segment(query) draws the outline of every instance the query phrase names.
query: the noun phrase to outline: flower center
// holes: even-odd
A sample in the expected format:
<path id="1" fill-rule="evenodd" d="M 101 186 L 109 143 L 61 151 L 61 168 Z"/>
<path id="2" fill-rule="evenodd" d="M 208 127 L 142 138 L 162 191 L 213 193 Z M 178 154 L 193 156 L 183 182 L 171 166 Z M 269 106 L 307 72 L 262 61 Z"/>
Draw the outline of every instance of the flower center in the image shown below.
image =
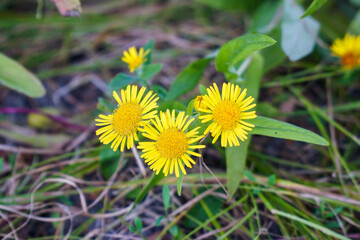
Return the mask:
<path id="1" fill-rule="evenodd" d="M 228 130 L 232 130 L 240 120 L 241 118 L 241 111 L 239 105 L 234 102 L 227 100 L 221 100 L 218 104 L 213 111 L 213 117 L 214 121 L 218 123 L 223 129 Z"/>
<path id="2" fill-rule="evenodd" d="M 341 60 L 343 64 L 344 65 L 349 67 L 353 67 L 356 66 L 357 62 L 357 60 L 354 54 L 350 52 L 351 53 L 346 53 L 341 59 Z"/>
<path id="3" fill-rule="evenodd" d="M 112 123 L 115 129 L 120 135 L 125 136 L 130 135 L 130 134 L 135 132 L 138 127 L 140 122 L 142 118 L 142 109 L 139 104 L 135 103 L 125 103 L 118 108 L 114 114 L 113 123 Z"/>
<path id="4" fill-rule="evenodd" d="M 159 137 L 156 143 L 157 148 L 161 155 L 165 158 L 180 158 L 187 151 L 189 146 L 187 142 L 187 138 L 184 132 L 179 130 L 176 128 L 169 128 L 171 129 L 167 129 L 159 135 Z"/>

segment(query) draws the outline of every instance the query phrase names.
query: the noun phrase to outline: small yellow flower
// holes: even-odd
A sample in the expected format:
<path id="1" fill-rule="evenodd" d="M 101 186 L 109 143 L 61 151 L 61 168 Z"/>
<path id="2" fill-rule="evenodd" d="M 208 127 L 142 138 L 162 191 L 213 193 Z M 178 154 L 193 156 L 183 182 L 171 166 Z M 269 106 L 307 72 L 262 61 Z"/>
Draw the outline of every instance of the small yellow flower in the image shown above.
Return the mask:
<path id="1" fill-rule="evenodd" d="M 199 112 L 199 108 L 205 108 L 205 109 L 207 108 L 203 101 L 204 99 L 204 97 L 200 95 L 199 97 L 198 95 L 194 101 L 194 107 L 197 112 Z"/>
<path id="2" fill-rule="evenodd" d="M 148 92 L 143 99 L 143 96 L 147 87 L 142 87 L 139 92 L 137 85 L 128 85 L 126 90 L 121 89 L 121 99 L 115 91 L 113 91 L 113 96 L 118 103 L 118 108 L 114 110 L 113 114 L 107 115 L 99 115 L 100 119 L 95 119 L 96 123 L 96 126 L 104 126 L 96 131 L 96 135 L 100 135 L 100 141 L 106 145 L 112 142 L 111 147 L 115 152 L 121 145 L 121 152 L 123 152 L 126 144 L 128 150 L 134 145 L 134 141 L 138 141 L 137 130 L 139 130 L 148 123 L 149 119 L 156 117 L 157 110 L 153 110 L 157 107 L 157 101 L 159 98 L 155 98 L 156 95 L 152 91 Z"/>
<path id="3" fill-rule="evenodd" d="M 155 127 L 149 124 L 144 127 L 141 131 L 143 132 L 143 136 L 153 140 L 149 142 L 144 141 L 140 142 L 138 148 L 142 150 L 143 153 L 141 157 L 145 159 L 145 163 L 152 166 L 149 168 L 152 169 L 158 174 L 162 170 L 165 175 L 171 174 L 175 171 L 176 178 L 180 176 L 179 168 L 185 176 L 186 172 L 183 163 L 188 167 L 192 168 L 191 164 L 195 164 L 195 162 L 189 155 L 200 157 L 202 155 L 191 150 L 204 148 L 204 145 L 191 145 L 199 140 L 204 136 L 199 136 L 198 127 L 197 127 L 187 133 L 188 126 L 194 121 L 194 118 L 188 120 L 189 116 L 185 116 L 185 112 L 180 112 L 175 118 L 175 109 L 171 113 L 168 109 L 165 113 L 160 111 L 160 118 L 156 115 L 155 120 L 151 118 L 151 122 Z"/>
<path id="4" fill-rule="evenodd" d="M 207 89 L 207 93 L 204 97 L 203 103 L 207 106 L 207 109 L 203 108 L 199 108 L 199 111 L 206 114 L 199 116 L 203 124 L 204 123 L 211 121 L 209 127 L 205 130 L 204 134 L 210 132 L 212 137 L 214 137 L 212 143 L 215 143 L 221 134 L 221 146 L 226 148 L 229 143 L 230 147 L 240 145 L 238 138 L 244 141 L 247 137 L 247 131 L 251 131 L 254 125 L 243 120 L 257 118 L 255 111 L 245 112 L 257 106 L 255 104 L 251 104 L 254 100 L 254 98 L 250 96 L 245 99 L 247 89 L 242 90 L 239 86 L 229 83 L 228 84 L 224 83 L 222 88 L 222 92 L 221 96 L 216 84 L 214 83 L 212 88 L 211 86 Z"/>
<path id="5" fill-rule="evenodd" d="M 144 48 L 140 48 L 139 53 L 138 55 L 136 48 L 133 46 L 134 47 L 130 47 L 128 51 L 125 50 L 123 53 L 122 61 L 123 61 L 128 64 L 128 68 L 132 74 L 135 70 L 137 68 L 144 63 L 147 59 L 145 58 L 150 51 L 150 49 L 149 49 L 144 52 Z"/>
<path id="6" fill-rule="evenodd" d="M 355 36 L 348 34 L 346 34 L 344 38 L 345 39 L 336 39 L 331 47 L 331 48 L 333 55 L 337 56 L 341 58 L 341 61 L 345 68 L 350 69 L 354 68 L 355 67 L 360 66 L 360 36 Z"/>

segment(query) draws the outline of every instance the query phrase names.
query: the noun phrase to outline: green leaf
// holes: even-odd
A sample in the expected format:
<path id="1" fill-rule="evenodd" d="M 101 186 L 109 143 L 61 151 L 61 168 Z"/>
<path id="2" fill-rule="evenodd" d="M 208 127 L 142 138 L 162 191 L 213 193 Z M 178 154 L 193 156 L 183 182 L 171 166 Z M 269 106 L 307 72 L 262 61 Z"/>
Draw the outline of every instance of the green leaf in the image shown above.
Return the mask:
<path id="1" fill-rule="evenodd" d="M 150 64 L 152 59 L 152 55 L 154 48 L 155 43 L 154 39 L 152 39 L 144 45 L 144 52 L 145 52 L 149 49 L 150 51 L 146 57 L 147 60 L 146 61 L 144 64 L 146 65 Z"/>
<path id="2" fill-rule="evenodd" d="M 140 77 L 142 79 L 146 81 L 150 79 L 155 75 L 160 72 L 162 68 L 162 64 L 149 64 L 144 66 L 143 72 Z"/>
<path id="3" fill-rule="evenodd" d="M 207 94 L 206 88 L 207 89 L 203 84 L 199 84 L 199 90 L 201 95 L 203 95 Z"/>
<path id="4" fill-rule="evenodd" d="M 185 227 L 190 228 L 194 228 L 198 226 L 198 221 L 203 222 L 204 222 L 209 219 L 209 217 L 204 207 L 205 205 L 210 210 L 213 215 L 217 214 L 220 210 L 224 202 L 217 197 L 211 196 L 207 196 L 202 199 L 203 203 L 197 202 L 189 211 L 186 215 L 194 218 L 186 218 L 184 219 L 184 223 Z M 205 188 L 200 188 L 199 190 L 199 194 L 200 194 L 206 190 Z M 193 220 L 191 219 L 196 218 Z"/>
<path id="5" fill-rule="evenodd" d="M 264 60 L 264 73 L 272 69 L 285 61 L 287 57 L 286 56 L 281 47 L 281 41 L 280 44 L 276 44 L 270 48 L 266 48 L 261 51 L 261 55 L 263 56 Z M 281 39 L 281 32 L 280 27 L 277 27 L 272 33 L 272 37 L 277 41 Z"/>
<path id="6" fill-rule="evenodd" d="M 280 121 L 273 119 L 260 116 L 256 116 L 258 117 L 254 119 L 248 120 L 248 122 L 254 124 L 255 126 L 252 131 L 249 132 L 249 134 L 257 135 L 261 135 L 279 138 L 294 140 L 326 146 L 330 145 L 329 144 L 326 139 L 310 131 L 285 122 Z"/>
<path id="7" fill-rule="evenodd" d="M 193 62 L 191 63 L 186 67 L 178 74 L 169 90 L 167 95 L 166 100 L 172 100 L 194 89 L 198 83 L 205 69 L 208 65 L 210 63 L 211 59 L 205 58 L 206 59 L 201 59 Z"/>
<path id="8" fill-rule="evenodd" d="M 359 35 L 360 33 L 360 9 L 353 18 L 353 19 L 350 24 L 349 28 L 347 32 L 355 35 Z"/>
<path id="9" fill-rule="evenodd" d="M 178 236 L 179 232 L 179 230 L 178 226 L 175 225 L 173 226 L 169 229 L 169 231 L 174 237 Z"/>
<path id="10" fill-rule="evenodd" d="M 328 0 L 313 0 L 313 1 L 310 6 L 309 6 L 305 12 L 301 17 L 302 18 L 303 18 L 312 14 L 324 5 L 327 1 Z"/>
<path id="11" fill-rule="evenodd" d="M 141 232 L 143 227 L 143 224 L 140 218 L 138 217 L 136 217 L 134 221 L 136 227 L 139 232 Z"/>
<path id="12" fill-rule="evenodd" d="M 253 182 L 256 182 L 256 179 L 250 171 L 246 170 L 244 170 L 244 174 L 247 178 Z"/>
<path id="13" fill-rule="evenodd" d="M 247 96 L 251 96 L 256 100 L 253 102 L 257 102 L 260 86 L 261 79 L 263 74 L 264 63 L 264 59 L 261 55 L 257 53 L 253 53 L 251 56 L 251 63 L 250 63 L 248 68 L 244 75 L 245 80 L 245 84 L 244 87 L 247 88 Z"/>
<path id="14" fill-rule="evenodd" d="M 163 173 L 161 171 L 157 176 L 154 172 L 151 178 L 148 182 L 147 184 L 142 190 L 139 194 L 134 201 L 134 203 L 132 209 L 134 209 L 137 204 L 141 202 L 150 190 L 160 181 L 165 177 Z"/>
<path id="15" fill-rule="evenodd" d="M 310 16 L 303 19 L 299 19 L 303 12 L 303 8 L 299 5 L 293 0 L 284 0 L 284 11 L 283 20 L 281 26 L 281 31 L 282 35 L 281 40 L 281 45 L 282 49 L 291 61 L 296 61 L 306 56 L 312 52 L 314 48 L 316 39 L 320 26 L 319 22 Z"/>
<path id="16" fill-rule="evenodd" d="M 247 57 L 252 53 L 256 51 L 267 47 L 273 45 L 276 41 L 270 37 L 266 35 L 260 34 L 248 34 L 234 39 L 222 46 L 215 60 L 215 63 L 217 71 L 225 73 L 228 72 L 230 67 L 238 63 L 243 60 Z"/>
<path id="17" fill-rule="evenodd" d="M 39 79 L 27 70 L 21 65 L 15 61 L 0 53 L 0 83 L 10 88 L 26 95 L 29 97 L 37 98 L 45 95 L 45 89 Z"/>
<path id="18" fill-rule="evenodd" d="M 161 216 L 156 220 L 155 225 L 156 226 L 161 226 L 161 221 L 166 217 L 162 216 Z"/>
<path id="19" fill-rule="evenodd" d="M 105 99 L 101 97 L 99 97 L 98 100 L 97 109 L 103 112 L 112 112 L 116 107 L 116 105 L 115 104 L 111 104 L 110 102 Z"/>
<path id="20" fill-rule="evenodd" d="M 125 74 L 121 73 L 117 75 L 111 80 L 111 81 L 109 85 L 111 92 L 113 91 L 117 91 L 121 89 L 134 82 L 136 82 L 140 80 L 140 79 L 137 78 L 130 75 Z"/>
<path id="21" fill-rule="evenodd" d="M 182 171 L 180 171 L 180 175 L 178 179 L 177 180 L 177 190 L 178 196 L 181 196 L 182 186 L 184 173 L 183 175 Z"/>
<path id="22" fill-rule="evenodd" d="M 170 205 L 170 190 L 167 184 L 166 183 L 163 185 L 162 192 L 163 200 L 164 210 L 167 211 L 169 209 Z"/>
<path id="23" fill-rule="evenodd" d="M 267 181 L 270 186 L 274 186 L 276 182 L 276 176 L 277 175 L 273 174 L 269 176 Z"/>
<path id="24" fill-rule="evenodd" d="M 229 197 L 230 199 L 234 195 L 243 176 L 245 167 L 248 149 L 248 146 L 250 142 L 248 138 L 245 142 L 240 144 L 240 146 L 232 147 L 226 147 L 225 151 L 226 159 L 226 164 L 227 188 L 229 193 Z"/>
<path id="25" fill-rule="evenodd" d="M 250 25 L 249 32 L 267 33 L 269 32 L 276 27 L 281 18 L 281 14 L 282 10 L 281 5 L 281 1 L 264 1 L 264 2 L 256 11 L 252 20 L 252 24 Z"/>
<path id="26" fill-rule="evenodd" d="M 133 226 L 129 226 L 129 230 L 133 233 L 137 232 L 136 231 L 135 227 Z"/>
<path id="27" fill-rule="evenodd" d="M 160 102 L 158 109 L 158 111 L 166 111 L 168 108 L 169 110 L 173 109 L 181 111 L 186 111 L 187 109 L 185 105 L 182 102 L 178 101 L 165 101 L 161 103 Z"/>
<path id="28" fill-rule="evenodd" d="M 249 145 L 251 140 L 251 135 L 247 140 L 236 147 L 227 147 L 225 152 L 226 156 L 226 172 L 228 181 L 227 182 L 227 186 L 230 198 L 234 195 L 243 176 L 246 163 L 247 154 Z M 257 101 L 263 69 L 264 62 L 262 57 L 257 53 L 253 53 L 251 56 L 251 62 L 247 70 L 244 75 L 245 79 L 245 83 L 244 87 L 247 88 L 249 96 L 253 96 L 255 98 L 255 102 Z"/>
<path id="29" fill-rule="evenodd" d="M 112 176 L 116 169 L 119 162 L 120 156 L 121 155 L 120 151 L 118 151 L 114 152 L 112 149 L 107 146 L 104 146 L 100 151 L 100 155 L 99 153 L 100 159 L 100 171 L 103 177 L 107 180 Z"/>

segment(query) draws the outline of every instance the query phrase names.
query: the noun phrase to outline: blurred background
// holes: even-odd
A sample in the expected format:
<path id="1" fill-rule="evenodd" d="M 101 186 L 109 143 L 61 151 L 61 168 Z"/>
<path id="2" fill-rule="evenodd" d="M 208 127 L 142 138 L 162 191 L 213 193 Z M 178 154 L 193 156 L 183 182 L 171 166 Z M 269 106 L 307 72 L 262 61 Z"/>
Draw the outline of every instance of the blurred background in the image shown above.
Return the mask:
<path id="1" fill-rule="evenodd" d="M 178 73 L 191 62 L 211 53 L 230 40 L 246 33 L 265 33 L 278 41 L 276 45 L 261 51 L 264 61 L 264 70 L 257 109 L 259 115 L 276 118 L 316 132 L 329 132 L 329 121 L 316 118 L 306 103 L 310 102 L 317 110 L 326 111 L 330 105 L 334 112 L 333 121 L 346 131 L 336 128 L 335 146 L 357 180 L 360 162 L 358 142 L 349 139 L 356 139 L 360 131 L 359 110 L 360 104 L 359 70 L 344 73 L 337 59 L 331 55 L 329 47 L 336 38 L 342 38 L 346 32 L 360 33 L 359 0 L 329 0 L 312 17 L 316 21 L 313 46 L 307 54 L 286 52 L 281 24 L 290 13 L 282 6 L 284 1 L 192 0 L 124 0 L 82 1 L 79 7 L 74 0 L 69 11 L 59 12 L 60 0 L 1 0 L 0 5 L 0 52 L 20 63 L 40 79 L 46 90 L 45 97 L 32 98 L 1 85 L 0 90 L 0 143 L 1 171 L 0 204 L 13 205 L 19 210 L 29 212 L 30 194 L 41 180 L 64 174 L 83 181 L 78 183 L 89 204 L 95 200 L 116 168 L 120 154 L 100 145 L 94 133 L 94 118 L 104 109 L 99 99 L 111 96 L 109 83 L 120 72 L 127 72 L 127 66 L 121 59 L 124 50 L 132 46 L 141 47 L 154 38 L 155 48 L 152 54 L 152 62 L 164 64 L 162 69 L 149 83 L 157 86 L 160 92 L 168 90 Z M 229 239 L 281 239 L 285 236 L 295 239 L 329 239 L 327 235 L 304 224 L 271 215 L 269 205 L 293 214 L 305 213 L 305 219 L 360 240 L 359 205 L 342 200 L 330 201 L 303 196 L 312 191 L 294 187 L 296 183 L 320 191 L 333 191 L 341 197 L 360 200 L 352 185 L 348 188 L 343 186 L 352 183 L 349 175 L 339 180 L 335 172 L 334 151 L 315 145 L 254 135 L 248 154 L 247 167 L 257 177 L 275 175 L 277 179 L 288 180 L 284 185 L 260 191 L 259 183 L 246 181 L 229 203 L 220 188 L 186 210 L 186 217 L 171 213 L 216 184 L 209 173 L 198 164 L 190 171 L 189 177 L 184 179 L 183 193 L 180 198 L 176 192 L 176 179 L 168 177 L 172 206 L 170 210 L 162 209 L 162 185 L 154 187 L 140 207 L 130 215 L 105 218 L 78 216 L 71 221 L 41 222 L 32 219 L 17 233 L 20 239 L 62 239 L 70 230 L 72 239 L 80 239 L 84 237 L 104 239 L 154 239 L 160 236 L 164 239 L 182 239 L 199 225 L 203 227 L 186 237 L 202 239 L 217 239 L 232 227 L 231 222 L 242 218 L 256 206 L 256 214 L 237 229 L 230 232 Z M 90 212 L 116 212 L 132 203 L 143 186 L 142 177 L 129 152 L 125 157 L 121 171 L 105 200 L 97 203 Z M 36 206 L 42 209 L 36 215 L 50 217 L 60 217 L 79 209 L 81 201 L 74 188 L 57 184 L 39 188 L 35 199 L 44 204 L 50 201 L 59 202 L 61 206 Z M 222 181 L 226 167 L 223 149 L 215 145 L 204 151 L 204 162 Z M 206 69 L 200 81 L 204 86 L 225 81 L 224 75 L 216 71 L 212 62 Z M 18 227 L 27 220 L 12 211 L 0 221 L 0 232 L 4 236 L 11 231 L 7 219 Z M 188 101 L 200 93 L 197 88 L 171 104 L 178 109 L 185 109 Z M 129 229 L 136 217 L 142 218 L 142 234 L 132 233 Z M 221 211 L 225 212 L 208 226 L 203 223 Z M 52 120 L 37 113 L 34 108 L 58 117 Z M 297 5 L 306 9 L 313 1 L 297 1 Z M 300 98 L 287 87 L 291 85 L 302 93 Z M 297 44 L 308 41 L 299 34 Z M 163 215 L 162 224 L 154 224 Z M 235 202 L 246 196 L 240 204 Z M 19 153 L 19 148 L 29 149 Z"/>

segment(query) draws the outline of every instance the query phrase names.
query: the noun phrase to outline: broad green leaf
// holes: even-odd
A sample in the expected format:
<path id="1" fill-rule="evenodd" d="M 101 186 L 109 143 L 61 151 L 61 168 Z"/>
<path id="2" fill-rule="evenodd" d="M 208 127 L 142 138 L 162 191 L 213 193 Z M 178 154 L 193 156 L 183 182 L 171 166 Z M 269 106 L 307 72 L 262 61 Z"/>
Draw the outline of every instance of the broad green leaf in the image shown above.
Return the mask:
<path id="1" fill-rule="evenodd" d="M 143 72 L 140 77 L 142 79 L 146 81 L 150 79 L 155 75 L 160 72 L 162 68 L 162 64 L 149 64 L 144 66 Z"/>
<path id="2" fill-rule="evenodd" d="M 244 174 L 247 178 L 253 182 L 256 182 L 256 179 L 250 171 L 246 170 L 244 170 Z"/>
<path id="3" fill-rule="evenodd" d="M 206 88 L 207 89 L 203 84 L 199 84 L 198 88 L 199 87 L 200 94 L 203 95 L 207 94 Z"/>
<path id="4" fill-rule="evenodd" d="M 264 1 L 264 2 L 256 11 L 252 20 L 252 23 L 250 27 L 249 32 L 267 33 L 271 31 L 271 30 L 275 28 L 281 19 L 281 15 L 282 11 L 281 2 L 283 1 Z"/>
<path id="5" fill-rule="evenodd" d="M 276 176 L 277 175 L 273 174 L 269 176 L 267 181 L 270 186 L 274 186 L 276 182 Z"/>
<path id="6" fill-rule="evenodd" d="M 355 35 L 359 35 L 360 33 L 360 10 L 358 11 L 357 12 L 355 16 L 351 22 L 351 23 L 347 32 Z"/>
<path id="7" fill-rule="evenodd" d="M 132 83 L 135 82 L 139 81 L 139 79 L 133 76 L 121 73 L 117 75 L 111 80 L 111 81 L 109 85 L 111 92 L 114 91 L 118 91 L 123 88 L 127 86 L 127 85 Z"/>
<path id="8" fill-rule="evenodd" d="M 327 1 L 328 0 L 313 0 L 313 1 L 310 6 L 309 6 L 305 12 L 301 17 L 302 18 L 303 18 L 312 14 L 324 5 Z"/>
<path id="9" fill-rule="evenodd" d="M 129 226 L 129 230 L 133 233 L 137 232 L 136 231 L 135 227 L 133 226 Z"/>
<path id="10" fill-rule="evenodd" d="M 206 58 L 204 59 L 197 60 L 191 63 L 181 71 L 175 79 L 169 90 L 167 95 L 166 100 L 172 100 L 194 89 L 198 83 L 205 69 L 208 65 L 210 63 L 211 59 Z"/>
<path id="11" fill-rule="evenodd" d="M 225 73 L 229 71 L 229 68 L 243 60 L 247 57 L 252 53 L 256 51 L 267 47 L 273 45 L 276 41 L 270 37 L 266 35 L 260 34 L 248 34 L 234 39 L 222 46 L 215 60 L 215 63 L 217 71 Z"/>
<path id="12" fill-rule="evenodd" d="M 133 205 L 132 209 L 134 209 L 137 204 L 141 202 L 150 190 L 160 181 L 165 177 L 163 173 L 161 171 L 157 176 L 156 173 L 153 173 L 153 174 L 149 181 L 148 180 L 146 185 L 139 194 L 136 198 Z"/>
<path id="13" fill-rule="evenodd" d="M 176 225 L 172 226 L 169 230 L 169 231 L 174 237 L 178 236 L 179 232 L 179 227 Z"/>
<path id="14" fill-rule="evenodd" d="M 98 100 L 97 109 L 103 112 L 111 112 L 116 108 L 116 104 L 112 104 L 108 101 L 105 99 L 101 97 L 99 97 Z"/>
<path id="15" fill-rule="evenodd" d="M 104 146 L 100 151 L 99 158 L 100 156 L 100 171 L 103 177 L 107 180 L 112 176 L 116 169 L 119 162 L 121 152 L 119 151 L 114 152 L 112 149 L 107 146 Z"/>
<path id="16" fill-rule="evenodd" d="M 155 225 L 156 226 L 161 226 L 161 221 L 166 217 L 162 216 L 161 216 L 156 220 Z"/>
<path id="17" fill-rule="evenodd" d="M 154 48 L 155 43 L 154 39 L 151 39 L 150 41 L 145 44 L 143 48 L 144 48 L 144 52 L 145 52 L 149 49 L 150 51 L 146 57 L 146 62 L 143 64 L 147 65 L 151 63 L 152 59 L 152 55 Z"/>
<path id="18" fill-rule="evenodd" d="M 313 18 L 309 16 L 303 19 L 299 19 L 303 12 L 303 8 L 299 5 L 293 0 L 284 0 L 284 11 L 283 20 L 281 26 L 282 35 L 281 40 L 281 46 L 286 55 L 288 56 L 291 61 L 296 61 L 306 56 L 312 52 L 315 45 L 315 41 L 319 31 L 320 25 L 318 21 Z"/>
<path id="19" fill-rule="evenodd" d="M 248 149 L 251 139 L 251 135 L 247 140 L 236 147 L 227 147 L 225 152 L 226 156 L 226 165 L 227 183 L 227 187 L 229 194 L 229 199 L 234 195 L 243 176 L 246 163 Z M 247 94 L 254 97 L 256 103 L 257 101 L 263 69 L 264 62 L 262 57 L 257 53 L 253 53 L 251 56 L 251 62 L 245 74 L 245 82 L 244 87 L 247 88 Z"/>
<path id="20" fill-rule="evenodd" d="M 350 0 L 351 3 L 357 6 L 360 6 L 360 0 Z"/>
<path id="21" fill-rule="evenodd" d="M 183 179 L 184 173 L 183 175 L 182 171 L 180 171 L 180 175 L 177 179 L 177 190 L 178 196 L 181 196 L 182 188 Z"/>
<path id="22" fill-rule="evenodd" d="M 194 102 L 195 100 L 194 99 L 190 101 L 187 108 L 186 113 L 187 115 L 191 115 L 193 111 L 194 107 Z"/>
<path id="23" fill-rule="evenodd" d="M 36 98 L 41 97 L 45 95 L 45 89 L 39 79 L 27 70 L 17 62 L 0 53 L 0 83 L 12 89 L 22 93 L 30 97 Z"/>
<path id="24" fill-rule="evenodd" d="M 185 105 L 182 102 L 178 101 L 165 101 L 161 103 L 160 102 L 158 109 L 156 110 L 161 111 L 166 111 L 167 109 L 171 110 L 173 109 L 181 111 L 186 111 L 187 109 Z"/>
<path id="25" fill-rule="evenodd" d="M 194 205 L 193 206 L 186 215 L 193 217 L 191 218 L 186 218 L 184 219 L 184 223 L 185 227 L 193 229 L 199 225 L 196 220 L 201 221 L 199 222 L 204 222 L 209 219 L 209 216 L 205 210 L 203 206 L 204 205 L 208 206 L 207 207 L 213 215 L 217 214 L 220 210 L 224 202 L 217 197 L 215 197 L 210 195 L 208 196 L 207 196 L 202 199 L 203 203 L 203 205 L 199 202 L 198 202 Z M 205 188 L 200 188 L 198 193 L 200 194 L 206 190 Z M 198 195 L 197 193 L 195 196 Z"/>
<path id="26" fill-rule="evenodd" d="M 232 147 L 226 147 L 225 151 L 226 159 L 226 165 L 227 187 L 229 195 L 230 200 L 235 193 L 242 179 L 244 174 L 244 170 L 246 163 L 248 148 L 250 141 L 250 139 L 246 140 L 246 141 L 241 143 L 240 146 Z"/>
<path id="27" fill-rule="evenodd" d="M 140 218 L 138 217 L 136 217 L 134 221 L 136 227 L 139 232 L 141 232 L 143 227 L 143 224 Z"/>
<path id="28" fill-rule="evenodd" d="M 170 206 L 170 191 L 169 186 L 165 183 L 163 186 L 162 190 L 162 194 L 163 200 L 164 210 L 167 211 Z"/>
<path id="29" fill-rule="evenodd" d="M 263 55 L 264 61 L 264 73 L 274 68 L 285 61 L 287 57 L 286 56 L 281 47 L 281 33 L 280 26 L 273 30 L 275 31 L 272 31 L 272 36 L 275 40 L 279 42 L 279 43 L 271 47 L 263 49 L 261 52 L 262 57 Z"/>
<path id="30" fill-rule="evenodd" d="M 258 117 L 254 119 L 246 120 L 250 123 L 254 124 L 255 126 L 252 131 L 249 132 L 249 134 L 257 135 L 261 135 L 279 138 L 294 140 L 326 146 L 330 145 L 324 138 L 310 131 L 285 122 L 280 121 L 273 119 L 260 116 L 256 116 Z"/>

